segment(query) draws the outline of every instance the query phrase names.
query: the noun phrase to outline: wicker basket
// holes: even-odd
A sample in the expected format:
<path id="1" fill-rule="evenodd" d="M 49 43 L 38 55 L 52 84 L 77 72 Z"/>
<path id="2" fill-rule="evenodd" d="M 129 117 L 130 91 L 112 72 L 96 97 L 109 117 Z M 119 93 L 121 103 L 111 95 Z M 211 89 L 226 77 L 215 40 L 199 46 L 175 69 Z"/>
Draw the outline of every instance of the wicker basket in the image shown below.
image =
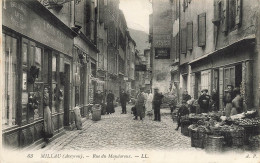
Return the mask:
<path id="1" fill-rule="evenodd" d="M 205 142 L 206 142 L 205 145 L 205 150 L 208 152 L 222 152 L 223 150 L 223 144 L 224 138 L 223 136 L 219 136 L 209 135 L 211 136 L 207 136 L 207 138 Z"/>
<path id="2" fill-rule="evenodd" d="M 191 140 L 191 146 L 194 147 L 200 148 L 204 148 L 205 141 L 207 136 L 205 132 L 204 133 L 197 130 L 190 129 L 192 130 L 190 130 L 191 136 L 190 134 Z"/>
<path id="3" fill-rule="evenodd" d="M 222 132 L 221 133 L 221 128 L 217 127 L 213 127 L 211 128 L 210 128 L 213 135 L 217 136 L 221 136 Z"/>
<path id="4" fill-rule="evenodd" d="M 185 136 L 189 136 L 189 129 L 188 128 L 190 124 L 186 123 L 182 123 L 181 126 L 181 133 Z"/>
<path id="5" fill-rule="evenodd" d="M 222 131 L 221 133 L 221 137 L 222 135 L 224 138 L 223 142 L 224 140 L 224 145 L 230 147 L 231 147 L 232 143 L 232 139 L 231 132 L 229 131 Z"/>
<path id="6" fill-rule="evenodd" d="M 249 146 L 251 150 L 259 150 L 260 148 L 260 136 L 253 136 L 249 138 Z"/>
<path id="7" fill-rule="evenodd" d="M 232 145 L 236 147 L 240 147 L 244 145 L 244 137 L 232 137 Z"/>
<path id="8" fill-rule="evenodd" d="M 244 128 L 241 128 L 240 126 L 240 128 L 231 132 L 231 136 L 234 137 L 244 137 L 245 136 L 245 132 Z"/>

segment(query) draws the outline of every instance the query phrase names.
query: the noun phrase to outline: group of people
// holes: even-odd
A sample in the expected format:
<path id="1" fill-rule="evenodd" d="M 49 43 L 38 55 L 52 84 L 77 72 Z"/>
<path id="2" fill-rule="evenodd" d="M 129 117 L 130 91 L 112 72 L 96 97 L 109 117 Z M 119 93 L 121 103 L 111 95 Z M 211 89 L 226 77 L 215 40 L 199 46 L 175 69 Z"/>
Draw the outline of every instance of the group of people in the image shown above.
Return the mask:
<path id="1" fill-rule="evenodd" d="M 163 96 L 162 93 L 159 93 L 159 89 L 157 88 L 154 89 L 154 94 L 152 94 L 149 90 L 148 93 L 145 93 L 143 88 L 140 88 L 140 90 L 137 95 L 135 105 L 132 109 L 132 111 L 135 117 L 134 120 L 138 120 L 138 116 L 142 121 L 146 114 L 151 120 L 154 113 L 154 121 L 161 121 L 160 111 L 160 107 L 162 103 Z"/>
<path id="2" fill-rule="evenodd" d="M 106 92 L 102 93 L 101 92 L 99 89 L 95 94 L 94 97 L 94 104 L 98 104 L 101 105 L 102 110 L 101 113 L 102 115 L 107 114 L 111 114 L 115 112 L 114 105 L 115 96 L 114 95 L 110 89 L 106 95 Z M 106 106 L 105 104 L 106 101 Z"/>
<path id="3" fill-rule="evenodd" d="M 201 94 L 198 99 L 199 100 L 192 100 L 190 94 L 189 96 L 187 90 L 185 90 L 182 96 L 182 104 L 177 113 L 177 121 L 178 125 L 176 129 L 177 131 L 180 126 L 180 120 L 181 116 L 184 116 L 189 114 L 190 113 L 207 113 L 210 111 L 218 111 L 219 109 L 219 97 L 216 89 L 213 89 L 211 95 L 212 96 L 208 95 L 208 91 L 207 89 L 203 89 L 201 90 Z M 225 116 L 229 117 L 243 112 L 243 98 L 241 97 L 241 93 L 239 88 L 238 87 L 234 89 L 232 85 L 227 85 L 227 90 L 225 90 L 225 93 L 223 99 L 224 106 Z M 195 103 L 197 101 L 199 109 L 197 107 Z"/>

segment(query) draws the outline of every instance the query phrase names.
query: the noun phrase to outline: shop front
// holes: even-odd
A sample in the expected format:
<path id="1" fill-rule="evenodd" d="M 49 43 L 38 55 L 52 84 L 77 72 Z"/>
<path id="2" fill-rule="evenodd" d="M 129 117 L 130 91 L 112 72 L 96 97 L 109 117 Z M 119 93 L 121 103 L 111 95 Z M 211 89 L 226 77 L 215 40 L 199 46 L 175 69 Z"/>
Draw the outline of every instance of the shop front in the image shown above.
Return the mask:
<path id="1" fill-rule="evenodd" d="M 224 92 L 227 88 L 227 85 L 231 85 L 235 88 L 240 88 L 241 94 L 244 100 L 244 109 L 251 109 L 253 106 L 253 59 L 253 53 L 254 45 L 250 44 L 254 39 L 247 40 L 242 40 L 224 48 L 216 51 L 205 56 L 199 59 L 190 62 L 192 72 L 191 75 L 191 86 L 194 93 L 194 97 L 198 98 L 199 95 L 196 94 L 196 92 L 200 93 L 200 90 L 205 88 L 209 90 L 209 95 L 213 89 L 216 89 L 219 94 L 220 109 L 224 109 L 222 98 L 223 100 Z"/>
<path id="2" fill-rule="evenodd" d="M 70 107 L 71 93 L 70 85 L 71 81 L 73 37 L 75 36 L 72 30 L 64 24 L 45 8 L 37 2 L 29 4 L 25 1 L 6 1 L 3 7 L 3 15 L 10 15 L 3 17 L 3 48 L 4 74 L 4 96 L 2 108 L 2 125 L 3 141 L 4 145 L 16 148 L 24 147 L 40 140 L 43 136 L 43 92 L 44 88 L 48 88 L 50 98 L 49 105 L 51 109 L 52 119 L 54 126 L 55 134 L 62 133 L 65 122 L 64 117 L 65 106 Z"/>

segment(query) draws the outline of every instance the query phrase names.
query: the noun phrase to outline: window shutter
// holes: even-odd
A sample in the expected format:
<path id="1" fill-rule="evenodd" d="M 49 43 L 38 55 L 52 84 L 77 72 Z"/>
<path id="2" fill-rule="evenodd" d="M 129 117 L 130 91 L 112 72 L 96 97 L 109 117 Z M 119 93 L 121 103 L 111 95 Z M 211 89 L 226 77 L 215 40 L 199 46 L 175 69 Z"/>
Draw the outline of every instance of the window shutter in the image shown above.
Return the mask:
<path id="1" fill-rule="evenodd" d="M 182 53 L 186 54 L 187 48 L 186 33 L 186 28 L 185 28 L 181 30 L 181 53 Z"/>
<path id="2" fill-rule="evenodd" d="M 179 32 L 176 36 L 176 56 L 177 54 L 176 58 L 179 58 L 180 50 L 180 44 L 179 46 L 180 43 Z"/>
<path id="3" fill-rule="evenodd" d="M 240 25 L 241 23 L 241 18 L 242 4 L 242 0 L 236 0 L 236 25 Z"/>
<path id="4" fill-rule="evenodd" d="M 170 58 L 175 59 L 177 54 L 176 53 L 176 36 L 174 37 L 172 37 L 172 48 L 171 53 L 172 57 Z"/>
<path id="5" fill-rule="evenodd" d="M 212 80 L 211 75 L 211 70 L 208 70 L 208 93 L 211 94 L 211 80 L 212 82 L 211 78 Z"/>
<path id="6" fill-rule="evenodd" d="M 104 22 L 104 0 L 99 0 L 99 22 L 102 23 Z"/>
<path id="7" fill-rule="evenodd" d="M 193 22 L 188 22 L 187 25 L 187 48 L 188 50 L 192 50 L 193 48 Z"/>
<path id="8" fill-rule="evenodd" d="M 223 75 L 224 70 L 225 69 L 221 68 L 219 70 L 219 100 L 220 98 L 219 106 L 220 110 L 223 110 L 224 106 L 223 105 L 223 100 L 224 86 L 224 82 L 223 78 L 224 74 Z"/>
<path id="9" fill-rule="evenodd" d="M 84 14 L 84 5 L 81 3 L 75 3 L 75 25 L 82 26 L 83 26 Z"/>
<path id="10" fill-rule="evenodd" d="M 229 13 L 228 15 L 229 11 L 229 0 L 224 0 L 223 5 L 223 32 L 227 32 L 228 30 L 228 22 L 229 24 L 228 19 L 229 15 L 228 17 Z"/>
<path id="11" fill-rule="evenodd" d="M 214 19 L 215 21 L 219 21 L 221 18 L 221 13 L 222 9 L 221 11 L 222 2 L 218 0 L 215 0 L 214 3 Z"/>
<path id="12" fill-rule="evenodd" d="M 199 25 L 198 30 L 199 30 L 198 33 L 198 46 L 205 46 L 206 44 L 206 13 L 203 13 L 198 16 L 199 17 L 198 20 L 199 21 L 198 24 Z"/>

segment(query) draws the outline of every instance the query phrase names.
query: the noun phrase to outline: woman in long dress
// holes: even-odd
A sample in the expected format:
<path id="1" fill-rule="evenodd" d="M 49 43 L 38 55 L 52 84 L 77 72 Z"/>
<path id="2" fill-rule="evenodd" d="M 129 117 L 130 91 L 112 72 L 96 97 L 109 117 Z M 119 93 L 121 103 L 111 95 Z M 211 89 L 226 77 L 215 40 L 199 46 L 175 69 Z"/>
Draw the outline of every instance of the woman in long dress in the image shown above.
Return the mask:
<path id="1" fill-rule="evenodd" d="M 54 125 L 52 121 L 50 108 L 49 107 L 49 97 L 48 88 L 46 88 L 48 87 L 44 88 L 44 95 L 43 99 L 44 111 L 44 137 L 45 145 L 42 147 L 45 147 L 49 140 L 49 138 L 51 138 L 53 136 L 54 132 Z"/>
<path id="2" fill-rule="evenodd" d="M 107 114 L 110 114 L 115 112 L 114 107 L 113 100 L 114 102 L 114 95 L 110 89 L 109 92 L 107 96 L 107 107 L 106 111 L 107 109 Z"/>
<path id="3" fill-rule="evenodd" d="M 152 116 L 153 114 L 152 102 L 153 100 L 153 95 L 154 94 L 150 93 L 150 90 L 149 93 L 147 97 L 147 99 L 145 105 L 146 111 L 148 116 Z"/>

